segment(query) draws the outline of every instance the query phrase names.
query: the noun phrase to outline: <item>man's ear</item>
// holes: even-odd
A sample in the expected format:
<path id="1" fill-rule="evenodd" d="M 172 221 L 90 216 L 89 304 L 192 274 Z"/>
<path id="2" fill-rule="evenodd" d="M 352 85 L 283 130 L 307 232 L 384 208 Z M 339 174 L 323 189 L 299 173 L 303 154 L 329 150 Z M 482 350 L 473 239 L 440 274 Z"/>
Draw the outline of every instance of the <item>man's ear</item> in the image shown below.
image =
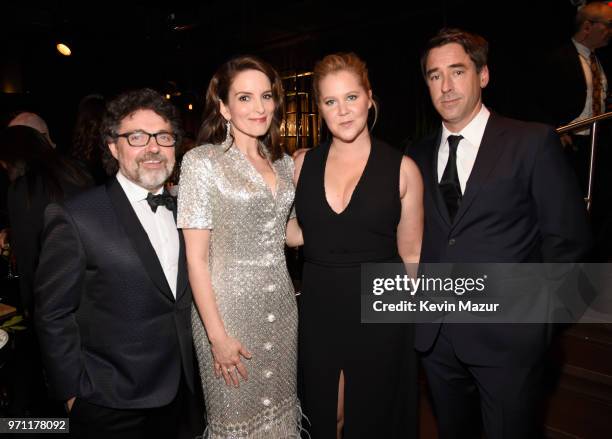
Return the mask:
<path id="1" fill-rule="evenodd" d="M 480 86 L 483 90 L 486 87 L 489 82 L 489 73 L 488 66 L 486 65 L 481 68 L 481 69 L 479 73 L 480 81 Z"/>
<path id="2" fill-rule="evenodd" d="M 113 157 L 118 160 L 118 151 L 117 146 L 115 142 L 111 142 L 113 143 L 108 143 L 108 147 Z"/>

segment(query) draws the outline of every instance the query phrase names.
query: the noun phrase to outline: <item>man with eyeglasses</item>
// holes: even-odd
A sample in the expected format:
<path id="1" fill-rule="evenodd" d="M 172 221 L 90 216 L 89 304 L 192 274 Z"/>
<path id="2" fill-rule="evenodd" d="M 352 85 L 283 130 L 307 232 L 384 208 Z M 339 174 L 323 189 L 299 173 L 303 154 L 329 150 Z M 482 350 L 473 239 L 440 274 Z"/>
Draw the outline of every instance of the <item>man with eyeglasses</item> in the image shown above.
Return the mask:
<path id="1" fill-rule="evenodd" d="M 612 35 L 612 7 L 602 2 L 592 2 L 577 10 L 574 35 L 571 41 L 552 53 L 545 61 L 538 87 L 541 93 L 540 102 L 542 120 L 556 126 L 560 126 L 606 112 L 605 104 L 608 88 L 607 79 L 600 61 L 595 54 L 596 50 L 607 45 Z M 584 130 L 571 137 L 567 135 L 562 139 L 565 146 L 573 144 L 577 148 L 581 148 L 588 139 L 589 130 Z"/>
<path id="2" fill-rule="evenodd" d="M 201 386 L 194 384 L 193 350 L 190 321 L 192 297 L 186 270 L 184 243 L 175 223 L 174 199 L 162 189 L 175 164 L 175 147 L 180 143 L 181 131 L 179 116 L 174 106 L 153 90 L 143 89 L 122 94 L 108 104 L 103 126 L 108 148 L 104 165 L 117 173 L 109 182 L 61 204 L 52 204 L 46 209 L 41 256 L 36 278 L 36 322 L 51 395 L 66 402 L 72 436 L 82 438 L 194 437 L 202 432 L 197 423 L 203 417 L 200 409 L 195 420 L 188 421 L 183 417 L 194 409 L 193 391 Z"/>

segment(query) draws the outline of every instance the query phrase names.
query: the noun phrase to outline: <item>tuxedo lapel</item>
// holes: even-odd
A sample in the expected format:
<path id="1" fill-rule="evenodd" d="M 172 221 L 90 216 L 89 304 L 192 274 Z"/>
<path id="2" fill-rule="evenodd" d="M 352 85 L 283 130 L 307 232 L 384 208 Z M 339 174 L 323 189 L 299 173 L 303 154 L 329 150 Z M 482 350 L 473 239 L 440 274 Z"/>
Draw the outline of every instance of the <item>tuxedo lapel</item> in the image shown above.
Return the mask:
<path id="1" fill-rule="evenodd" d="M 182 230 L 178 230 L 179 244 L 179 250 L 178 269 L 177 276 L 176 297 L 177 303 L 187 289 L 188 285 L 188 276 L 186 262 L 186 252 L 184 238 Z M 176 225 L 177 217 L 177 204 L 175 199 L 175 209 L 172 211 L 175 223 Z"/>
<path id="2" fill-rule="evenodd" d="M 450 218 L 445 202 L 439 189 L 438 178 L 438 155 L 440 144 L 442 130 L 439 129 L 430 148 L 430 151 L 427 156 L 430 162 L 426 168 L 430 170 L 425 177 L 425 184 L 429 186 L 435 205 L 439 214 L 448 226 L 452 225 Z"/>
<path id="3" fill-rule="evenodd" d="M 173 295 L 155 251 L 150 241 L 148 236 L 121 186 L 115 178 L 111 178 L 107 184 L 107 192 L 122 226 L 123 226 L 127 236 L 152 281 L 162 293 L 170 299 L 174 301 Z"/>
<path id="4" fill-rule="evenodd" d="M 178 265 L 177 282 L 176 297 L 177 301 L 180 299 L 187 289 L 188 285 L 188 277 L 186 263 L 186 257 L 185 244 L 183 234 L 181 230 L 178 230 L 179 240 L 179 256 Z"/>
<path id="5" fill-rule="evenodd" d="M 472 171 L 467 181 L 465 191 L 458 211 L 455 218 L 454 225 L 458 224 L 476 198 L 480 190 L 495 167 L 498 162 L 499 157 L 502 155 L 505 144 L 503 141 L 503 136 L 504 128 L 499 119 L 494 113 L 491 113 L 484 132 L 483 136 Z"/>

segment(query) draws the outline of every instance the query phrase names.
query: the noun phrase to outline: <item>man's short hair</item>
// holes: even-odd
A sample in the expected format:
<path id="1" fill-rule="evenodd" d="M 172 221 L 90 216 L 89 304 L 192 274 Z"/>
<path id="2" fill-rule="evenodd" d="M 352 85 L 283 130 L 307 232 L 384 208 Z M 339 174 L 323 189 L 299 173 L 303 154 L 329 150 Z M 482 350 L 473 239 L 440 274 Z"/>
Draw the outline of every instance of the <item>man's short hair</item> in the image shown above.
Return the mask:
<path id="1" fill-rule="evenodd" d="M 488 42 L 482 36 L 459 29 L 455 28 L 443 28 L 433 37 L 429 40 L 421 57 L 421 67 L 423 76 L 426 77 L 426 64 L 429 53 L 432 49 L 453 43 L 461 45 L 470 58 L 474 63 L 478 73 L 487 65 L 488 47 Z"/>
<path id="2" fill-rule="evenodd" d="M 20 112 L 12 118 L 8 124 L 8 127 L 15 126 L 27 126 L 34 129 L 40 133 L 44 135 L 51 145 L 51 146 L 55 147 L 55 143 L 51 139 L 47 123 L 38 114 L 30 112 Z"/>
<path id="3" fill-rule="evenodd" d="M 139 110 L 152 110 L 166 121 L 170 123 L 173 132 L 176 138 L 176 146 L 179 147 L 182 140 L 182 126 L 180 114 L 173 104 L 156 91 L 148 88 L 143 88 L 122 93 L 108 102 L 102 124 L 101 129 L 106 143 L 116 142 L 117 138 L 118 130 L 121 123 L 126 117 Z M 108 175 L 113 175 L 118 171 L 119 167 L 117 160 L 113 157 L 107 145 L 105 145 L 102 158 L 105 169 Z"/>

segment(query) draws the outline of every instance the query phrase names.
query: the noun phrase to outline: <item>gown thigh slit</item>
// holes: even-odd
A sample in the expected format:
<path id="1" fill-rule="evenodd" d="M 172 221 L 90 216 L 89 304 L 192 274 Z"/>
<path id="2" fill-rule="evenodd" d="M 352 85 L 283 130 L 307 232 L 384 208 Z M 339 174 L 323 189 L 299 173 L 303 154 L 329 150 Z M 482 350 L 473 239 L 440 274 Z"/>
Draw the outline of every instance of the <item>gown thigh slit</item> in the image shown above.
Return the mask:
<path id="1" fill-rule="evenodd" d="M 360 270 L 361 264 L 374 262 L 401 263 L 397 248 L 397 228 L 401 213 L 401 201 L 399 197 L 399 176 L 402 154 L 381 142 L 373 140 L 371 151 L 362 175 L 345 210 L 337 214 L 331 209 L 325 197 L 324 180 L 325 166 L 330 145 L 324 144 L 307 152 L 302 167 L 295 197 L 296 212 L 304 235 L 304 264 L 299 309 L 299 356 L 303 408 L 311 422 L 310 432 L 312 439 L 335 438 L 339 374 L 344 372 L 344 439 L 383 437 L 387 439 L 416 437 L 416 355 L 413 349 L 413 326 L 398 324 L 360 324 Z"/>

